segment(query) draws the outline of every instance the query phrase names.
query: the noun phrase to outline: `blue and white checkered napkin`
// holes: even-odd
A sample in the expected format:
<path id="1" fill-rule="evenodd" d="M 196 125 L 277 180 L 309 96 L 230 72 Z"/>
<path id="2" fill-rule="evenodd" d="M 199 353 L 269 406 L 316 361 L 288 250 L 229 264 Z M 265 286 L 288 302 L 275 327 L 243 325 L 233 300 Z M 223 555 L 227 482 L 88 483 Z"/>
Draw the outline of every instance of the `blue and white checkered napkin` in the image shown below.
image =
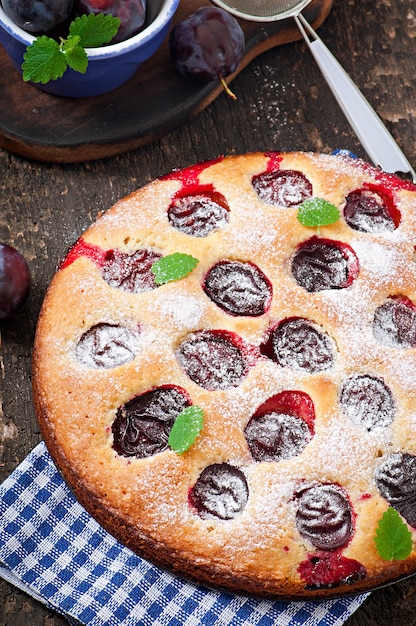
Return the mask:
<path id="1" fill-rule="evenodd" d="M 363 602 L 367 595 L 322 602 L 273 602 L 242 597 L 197 586 L 161 570 L 137 556 L 119 543 L 93 520 L 73 497 L 53 463 L 43 443 L 40 443 L 0 487 L 0 575 L 44 604 L 64 615 L 70 624 L 80 623 L 90 626 L 229 626 L 340 626 Z"/>

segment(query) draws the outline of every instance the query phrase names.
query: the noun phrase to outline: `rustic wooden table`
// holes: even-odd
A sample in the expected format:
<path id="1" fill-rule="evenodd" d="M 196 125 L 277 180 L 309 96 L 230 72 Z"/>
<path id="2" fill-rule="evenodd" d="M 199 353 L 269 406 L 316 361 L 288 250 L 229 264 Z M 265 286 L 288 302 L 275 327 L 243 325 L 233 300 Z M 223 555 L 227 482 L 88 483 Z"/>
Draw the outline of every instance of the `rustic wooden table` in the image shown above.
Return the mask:
<path id="1" fill-rule="evenodd" d="M 301 149 L 330 152 L 337 148 L 347 148 L 361 156 L 366 156 L 338 107 L 304 44 L 297 41 L 268 50 L 252 61 L 233 81 L 233 88 L 239 99 L 232 101 L 223 93 L 201 112 L 162 137 L 144 146 L 104 159 L 78 163 L 64 164 L 29 160 L 0 148 L 0 241 L 14 245 L 26 256 L 32 273 L 33 283 L 30 298 L 24 310 L 12 321 L 1 324 L 0 379 L 0 478 L 5 478 L 40 440 L 31 398 L 31 351 L 38 312 L 48 283 L 59 261 L 67 249 L 97 215 L 121 197 L 155 177 L 172 169 L 221 154 L 273 149 L 284 150 Z M 416 16 L 414 0 L 334 0 L 332 10 L 319 33 L 376 109 L 412 163 L 416 164 Z M 347 622 L 347 626 L 411 626 L 416 624 L 416 579 L 412 578 L 375 592 Z M 0 625 L 5 626 L 64 626 L 67 622 L 7 583 L 0 581 Z"/>

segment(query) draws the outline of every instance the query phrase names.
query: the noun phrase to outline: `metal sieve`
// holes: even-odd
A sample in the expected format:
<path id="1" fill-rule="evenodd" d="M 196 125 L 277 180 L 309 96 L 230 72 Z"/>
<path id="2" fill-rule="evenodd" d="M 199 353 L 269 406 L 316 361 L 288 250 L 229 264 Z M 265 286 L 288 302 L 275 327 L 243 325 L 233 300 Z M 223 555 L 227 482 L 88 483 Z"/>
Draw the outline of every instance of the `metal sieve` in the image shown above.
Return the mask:
<path id="1" fill-rule="evenodd" d="M 378 167 L 387 172 L 402 172 L 410 175 L 412 179 L 416 184 L 416 173 L 394 139 L 358 88 L 300 12 L 313 0 L 212 0 L 212 2 L 235 16 L 249 21 L 264 22 L 278 21 L 293 17 L 302 35 L 317 63 L 327 83 L 345 116 L 371 160 Z"/>

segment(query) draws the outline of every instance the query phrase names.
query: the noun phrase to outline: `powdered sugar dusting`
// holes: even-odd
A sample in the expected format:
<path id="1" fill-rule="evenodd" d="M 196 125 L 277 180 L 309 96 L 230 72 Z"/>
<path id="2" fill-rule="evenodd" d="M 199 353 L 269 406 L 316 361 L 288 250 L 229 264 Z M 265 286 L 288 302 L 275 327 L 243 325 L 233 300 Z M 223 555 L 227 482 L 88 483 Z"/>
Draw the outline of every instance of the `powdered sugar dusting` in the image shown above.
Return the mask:
<path id="1" fill-rule="evenodd" d="M 139 349 L 139 329 L 130 329 L 116 325 L 104 324 L 100 324 L 88 330 L 81 338 L 76 349 L 76 355 L 80 362 L 87 367 L 94 368 L 110 368 L 119 366 L 134 359 Z"/>
<path id="2" fill-rule="evenodd" d="M 162 316 L 167 316 L 176 325 L 179 330 L 191 330 L 197 328 L 202 316 L 203 316 L 206 308 L 200 299 L 191 296 L 185 293 L 171 293 L 161 295 L 158 299 L 157 309 Z"/>
<path id="3" fill-rule="evenodd" d="M 416 355 L 414 350 L 392 349 L 385 348 L 383 351 L 382 361 L 386 369 L 386 377 L 393 381 L 407 394 L 410 394 L 416 401 L 416 387 L 415 383 L 416 369 Z"/>
<path id="4" fill-rule="evenodd" d="M 390 434 L 388 430 L 378 430 L 368 434 L 363 428 L 352 426 L 350 422 L 339 415 L 334 415 L 325 426 L 318 429 L 308 448 L 309 454 L 304 456 L 304 471 L 322 482 L 329 481 L 337 481 L 339 476 L 343 476 L 346 484 L 351 488 L 358 488 L 364 484 L 371 484 L 375 463 L 379 450 L 387 450 Z"/>
<path id="5" fill-rule="evenodd" d="M 406 416 L 406 425 L 408 432 L 409 437 L 409 441 L 416 441 L 416 413 L 412 413 L 412 414 Z"/>
<path id="6" fill-rule="evenodd" d="M 360 267 L 366 271 L 373 281 L 377 281 L 377 286 L 386 281 L 390 283 L 393 279 L 400 290 L 402 281 L 404 260 L 400 250 L 390 244 L 379 241 L 370 240 L 369 238 L 361 238 L 352 242 L 352 246 L 357 254 L 360 263 Z"/>

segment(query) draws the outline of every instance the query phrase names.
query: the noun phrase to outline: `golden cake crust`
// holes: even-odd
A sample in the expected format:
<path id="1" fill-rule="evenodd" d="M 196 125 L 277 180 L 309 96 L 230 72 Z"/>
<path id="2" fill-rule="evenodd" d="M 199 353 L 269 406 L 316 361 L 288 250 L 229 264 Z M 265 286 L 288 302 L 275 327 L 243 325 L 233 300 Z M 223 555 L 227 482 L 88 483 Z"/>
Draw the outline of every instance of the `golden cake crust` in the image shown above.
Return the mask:
<path id="1" fill-rule="evenodd" d="M 352 158 L 300 153 L 256 153 L 221 159 L 182 170 L 156 180 L 120 201 L 96 221 L 68 254 L 49 286 L 38 322 L 33 357 L 33 389 L 35 406 L 43 437 L 55 462 L 78 499 L 103 527 L 137 553 L 161 566 L 200 583 L 261 597 L 294 598 L 325 598 L 364 591 L 416 572 L 416 549 L 404 560 L 386 561 L 379 556 L 373 539 L 378 522 L 390 503 L 383 497 L 374 478 L 382 461 L 394 453 L 416 456 L 416 348 L 386 345 L 375 337 L 372 328 L 375 311 L 394 295 L 416 303 L 416 266 L 413 259 L 416 243 L 416 188 Z M 204 413 L 203 431 L 183 455 L 168 449 L 146 457 L 125 456 L 114 449 L 113 427 L 119 407 L 148 390 L 168 386 L 180 387 Z M 348 193 L 358 189 L 384 190 L 400 214 L 400 225 L 390 232 L 368 233 L 351 228 L 343 217 L 333 224 L 312 229 L 299 223 L 296 208 L 273 205 L 261 199 L 252 186 L 253 177 L 273 170 L 301 172 L 312 183 L 313 197 L 322 198 L 343 210 Z M 360 575 L 329 584 L 312 585 L 302 576 L 300 564 L 322 557 L 322 550 L 302 535 L 297 524 L 297 493 L 302 485 L 340 485 L 352 508 L 352 535 L 340 548 L 323 551 L 358 564 Z M 274 462 L 254 461 L 244 433 L 250 418 L 269 397 L 296 389 L 312 399 L 315 418 L 312 438 L 297 455 Z M 178 347 L 190 334 L 202 330 L 220 329 L 239 337 L 256 352 L 240 384 L 223 389 L 207 389 L 191 379 L 177 358 Z M 183 252 L 200 260 L 188 276 L 138 294 L 115 287 L 102 277 L 102 253 L 114 250 L 129 254 L 141 249 L 151 250 L 163 256 Z M 335 345 L 336 358 L 331 368 L 312 373 L 281 366 L 259 350 L 274 323 L 291 318 L 307 318 L 323 330 Z M 210 299 L 201 287 L 209 269 L 224 259 L 255 263 L 271 283 L 273 296 L 264 315 L 232 315 Z M 352 248 L 358 260 L 358 274 L 348 287 L 309 292 L 294 279 L 291 266 L 298 245 L 316 236 L 322 240 L 340 241 Z M 231 519 L 200 515 L 190 503 L 189 494 L 205 467 L 225 463 L 241 470 L 248 485 L 248 498 L 243 509 Z M 386 383 L 394 399 L 395 413 L 392 423 L 369 429 L 351 420 L 340 407 L 340 389 L 348 377 L 366 375 Z M 171 226 L 167 209 L 183 190 L 220 193 L 228 204 L 227 223 L 203 237 L 189 235 Z M 93 366 L 79 356 L 78 347 L 86 331 L 102 324 L 126 329 L 134 344 L 133 357 L 119 366 Z M 408 525 L 415 540 L 416 530 Z"/>

